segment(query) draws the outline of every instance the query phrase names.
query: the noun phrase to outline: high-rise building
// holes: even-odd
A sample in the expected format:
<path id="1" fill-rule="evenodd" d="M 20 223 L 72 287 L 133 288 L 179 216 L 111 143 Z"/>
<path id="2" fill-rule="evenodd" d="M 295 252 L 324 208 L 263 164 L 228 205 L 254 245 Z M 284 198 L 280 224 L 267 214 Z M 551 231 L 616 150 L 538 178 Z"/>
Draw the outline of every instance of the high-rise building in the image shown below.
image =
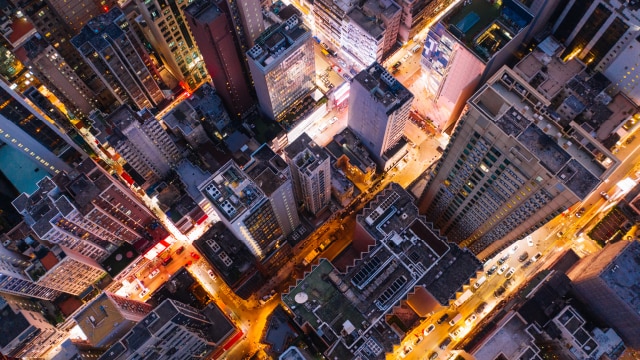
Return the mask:
<path id="1" fill-rule="evenodd" d="M 292 16 L 286 21 L 265 31 L 256 41 L 256 45 L 247 52 L 249 66 L 261 109 L 266 116 L 277 121 L 283 121 L 287 115 L 286 109 L 300 101 L 313 90 L 315 78 L 315 63 L 313 41 L 310 31 L 297 16 Z"/>
<path id="2" fill-rule="evenodd" d="M 221 220 L 250 250 L 256 257 L 261 258 L 275 245 L 283 234 L 273 210 L 265 196 L 256 184 L 252 182 L 232 160 L 222 167 L 208 180 L 199 187 L 205 196 L 206 200 L 201 206 L 205 211 L 215 213 Z"/>
<path id="3" fill-rule="evenodd" d="M 177 147 L 163 128 L 158 120 L 147 109 L 136 113 L 129 106 L 124 105 L 109 115 L 106 121 L 114 126 L 114 133 L 108 139 L 109 143 L 122 158 L 142 177 L 145 182 L 136 184 L 139 186 L 152 184 L 168 175 L 172 166 L 180 160 L 181 155 Z"/>
<path id="4" fill-rule="evenodd" d="M 357 4 L 357 2 L 352 0 L 316 0 L 314 4 L 312 12 L 314 17 L 315 31 L 327 42 L 341 48 L 342 45 L 342 39 L 343 23 L 347 17 L 347 15 Z"/>
<path id="5" fill-rule="evenodd" d="M 436 111 L 432 117 L 442 130 L 451 131 L 470 96 L 516 53 L 529 33 L 529 27 L 534 18 L 529 9 L 520 1 L 506 0 L 489 4 L 478 2 L 465 2 L 452 10 L 438 23 L 431 28 L 426 39 L 421 61 L 425 76 L 424 84 L 428 91 L 435 96 L 433 100 Z"/>
<path id="6" fill-rule="evenodd" d="M 83 151 L 54 124 L 9 87 L 4 81 L 0 81 L 0 100 L 2 104 L 0 108 L 0 141 L 18 150 L 28 158 L 44 168 L 51 174 L 56 174 L 62 171 L 70 171 L 74 163 L 80 162 L 86 156 Z"/>
<path id="7" fill-rule="evenodd" d="M 290 167 L 296 193 L 298 200 L 304 203 L 306 210 L 313 214 L 317 214 L 329 205 L 331 198 L 331 164 L 328 153 L 316 144 L 306 133 L 304 133 L 285 148 L 285 158 Z"/>
<path id="8" fill-rule="evenodd" d="M 121 8 L 115 7 L 105 14 L 93 18 L 83 27 L 80 33 L 70 41 L 80 53 L 84 59 L 107 86 L 115 98 L 122 104 L 127 103 L 139 109 L 155 107 L 165 98 L 158 84 L 147 66 L 148 56 L 132 30 Z"/>
<path id="9" fill-rule="evenodd" d="M 144 318 L 153 308 L 153 306 L 140 301 L 133 300 L 108 292 L 103 292 L 86 305 L 80 310 L 74 313 L 73 318 L 79 328 L 86 339 L 85 343 L 95 348 L 105 348 L 112 345 L 134 326 Z"/>
<path id="10" fill-rule="evenodd" d="M 93 284 L 106 275 L 104 269 L 94 260 L 69 249 L 55 245 L 50 249 L 41 245 L 34 250 L 35 258 L 30 265 L 25 271 L 31 281 L 41 286 L 77 296 L 81 294 L 85 291 Z"/>
<path id="11" fill-rule="evenodd" d="M 188 4 L 177 1 L 139 0 L 134 1 L 144 20 L 143 28 L 145 36 L 152 45 L 161 55 L 161 60 L 167 67 L 175 78 L 182 82 L 182 86 L 187 87 L 192 92 L 207 80 L 208 76 L 202 56 L 186 23 L 184 11 Z"/>
<path id="12" fill-rule="evenodd" d="M 221 8 L 226 7 L 223 11 L 231 15 L 231 19 L 233 24 L 233 28 L 237 30 L 238 35 L 241 46 L 245 51 L 256 44 L 256 40 L 265 30 L 262 12 L 261 0 L 245 0 L 237 1 L 227 0 L 225 1 L 220 1 L 216 4 Z"/>
<path id="13" fill-rule="evenodd" d="M 47 177 L 38 182 L 38 190 L 31 194 L 22 194 L 11 203 L 25 217 L 25 222 L 38 237 L 49 242 L 62 245 L 85 256 L 101 261 L 123 242 L 134 243 L 144 238 L 146 234 L 145 226 L 149 225 L 154 219 L 153 215 L 141 204 L 131 192 L 89 159 L 79 165 L 74 172 L 58 175 L 52 179 Z"/>
<path id="14" fill-rule="evenodd" d="M 217 6 L 215 0 L 199 0 L 193 2 L 184 9 L 186 20 L 194 36 L 195 41 L 199 46 L 203 59 L 217 92 L 224 102 L 227 108 L 235 117 L 239 117 L 253 107 L 254 103 L 244 59 L 240 54 L 244 53 L 239 46 L 239 41 L 234 37 L 238 34 L 233 30 L 230 18 L 221 8 Z"/>
<path id="15" fill-rule="evenodd" d="M 107 350 L 99 359 L 104 360 L 114 360 L 135 359 L 147 356 L 158 359 L 182 359 L 198 357 L 204 358 L 214 350 L 216 345 L 213 326 L 221 326 L 234 329 L 228 320 L 223 324 L 217 324 L 205 315 L 207 309 L 199 310 L 174 300 L 166 299 L 146 316 L 117 342 Z"/>
<path id="16" fill-rule="evenodd" d="M 359 137 L 363 144 L 370 152 L 375 161 L 385 170 L 392 164 L 396 154 L 402 152 L 397 148 L 402 145 L 402 138 L 414 96 L 381 65 L 377 63 L 373 63 L 354 77 L 350 87 L 348 127 Z"/>
<path id="17" fill-rule="evenodd" d="M 422 31 L 428 24 L 432 20 L 441 12 L 445 10 L 453 1 L 449 0 L 406 0 L 398 3 L 402 8 L 402 16 L 398 36 L 399 40 L 404 43 L 412 39 Z"/>
<path id="18" fill-rule="evenodd" d="M 30 278 L 26 271 L 32 263 L 31 259 L 27 256 L 14 252 L 4 247 L 0 247 L 0 293 L 9 294 L 46 300 L 53 300 L 61 294 L 61 292 L 38 284 Z"/>
<path id="19" fill-rule="evenodd" d="M 0 339 L 0 354 L 13 358 L 41 358 L 49 350 L 55 346 L 66 337 L 66 333 L 59 330 L 48 322 L 40 312 L 18 309 L 15 305 L 5 302 L 0 303 Z"/>
<path id="20" fill-rule="evenodd" d="M 579 126 L 566 130 L 556 122 L 555 113 L 546 111 L 551 103 L 511 69 L 503 67 L 468 101 L 468 109 L 462 116 L 420 200 L 420 210 L 451 241 L 470 248 L 480 259 L 485 259 L 539 228 L 577 202 L 586 198 L 617 166 L 618 162 L 603 145 Z"/>
<path id="21" fill-rule="evenodd" d="M 598 0 L 579 1 L 571 0 L 563 10 L 553 27 L 555 37 L 566 46 L 562 55 L 564 60 L 576 57 L 592 68 L 603 71 L 616 58 L 621 56 L 627 47 L 634 42 L 636 37 L 640 34 L 638 27 L 640 23 L 640 12 L 635 2 L 624 2 L 616 6 L 606 1 Z"/>
<path id="22" fill-rule="evenodd" d="M 606 246 L 600 251 L 583 258 L 571 269 L 567 273 L 573 284 L 573 288 L 578 298 L 583 301 L 600 321 L 613 327 L 629 347 L 636 348 L 640 347 L 640 329 L 637 325 L 640 321 L 640 292 L 632 285 L 640 282 L 640 267 L 637 262 L 640 257 L 640 243 L 637 239 L 632 241 L 621 241 Z"/>
<path id="23" fill-rule="evenodd" d="M 341 42 L 343 49 L 360 62 L 362 66 L 367 67 L 374 62 L 383 62 L 390 54 L 392 47 L 396 45 L 402 12 L 401 7 L 394 1 L 367 0 L 361 7 L 353 8 L 348 14 L 343 26 Z"/>
<path id="24" fill-rule="evenodd" d="M 73 1 L 61 0 L 48 0 L 49 5 L 54 10 L 56 14 L 65 24 L 73 32 L 77 33 L 91 19 L 107 12 L 117 4 L 117 0 L 77 0 Z"/>

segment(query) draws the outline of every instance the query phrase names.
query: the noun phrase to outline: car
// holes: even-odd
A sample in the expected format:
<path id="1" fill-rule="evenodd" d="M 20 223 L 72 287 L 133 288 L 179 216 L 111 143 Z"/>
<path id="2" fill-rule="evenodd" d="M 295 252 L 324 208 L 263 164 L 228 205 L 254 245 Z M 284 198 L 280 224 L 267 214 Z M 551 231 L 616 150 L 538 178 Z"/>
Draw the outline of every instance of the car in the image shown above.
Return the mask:
<path id="1" fill-rule="evenodd" d="M 323 43 L 320 44 L 322 48 L 324 48 L 326 50 L 328 49 L 328 45 L 327 44 L 323 42 Z"/>
<path id="2" fill-rule="evenodd" d="M 558 237 L 562 237 L 564 234 L 564 233 L 560 231 L 556 233 L 557 238 Z"/>
<path id="3" fill-rule="evenodd" d="M 338 117 L 334 116 L 334 117 L 331 118 L 333 119 L 330 119 L 329 124 L 333 124 L 338 121 Z"/>
<path id="4" fill-rule="evenodd" d="M 429 360 L 434 360 L 438 358 L 438 353 L 436 352 L 432 352 L 429 358 Z"/>
<path id="5" fill-rule="evenodd" d="M 216 278 L 215 273 L 210 269 L 207 272 L 207 273 L 211 279 L 212 278 L 214 281 Z"/>
<path id="6" fill-rule="evenodd" d="M 359 73 L 354 69 L 353 68 L 348 71 L 352 74 L 351 75 L 355 76 Z"/>
<path id="7" fill-rule="evenodd" d="M 173 259 L 170 255 L 169 257 L 168 257 L 164 259 L 163 258 L 162 265 L 164 266 L 168 265 Z"/>
<path id="8" fill-rule="evenodd" d="M 497 263 L 499 264 L 497 265 L 501 265 L 503 264 L 507 261 L 510 256 L 511 255 L 507 254 L 505 255 L 499 259 Z"/>
<path id="9" fill-rule="evenodd" d="M 542 255 L 539 251 L 538 253 L 534 255 L 531 259 L 532 262 L 536 262 Z"/>
<path id="10" fill-rule="evenodd" d="M 424 336 L 420 335 L 416 340 L 414 344 L 417 345 L 424 340 Z"/>
<path id="11" fill-rule="evenodd" d="M 192 260 L 190 260 L 185 263 L 185 267 L 190 267 L 188 266 L 192 265 Z"/>
<path id="12" fill-rule="evenodd" d="M 511 267 L 507 273 L 505 274 L 505 278 L 510 279 L 514 274 L 516 270 L 514 267 Z"/>
<path id="13" fill-rule="evenodd" d="M 454 329 L 449 333 L 452 338 L 458 338 L 461 332 L 461 328 L 459 327 Z"/>
<path id="14" fill-rule="evenodd" d="M 139 296 L 140 298 L 144 298 L 149 292 L 150 290 L 147 288 L 146 288 L 141 291 L 143 292 L 140 292 Z"/>
<path id="15" fill-rule="evenodd" d="M 437 324 L 441 324 L 447 320 L 448 320 L 449 316 L 450 315 L 445 313 L 444 315 L 437 320 Z"/>
<path id="16" fill-rule="evenodd" d="M 150 273 L 148 277 L 150 278 L 148 279 L 153 279 L 155 277 L 160 273 L 160 269 L 158 268 L 155 269 Z"/>
<path id="17" fill-rule="evenodd" d="M 487 304 L 486 302 L 482 302 L 476 307 L 475 312 L 477 314 L 482 314 L 486 308 Z"/>
<path id="18" fill-rule="evenodd" d="M 190 256 L 193 258 L 197 260 L 201 257 L 197 254 L 198 253 L 193 252 L 192 253 L 191 251 Z"/>
<path id="19" fill-rule="evenodd" d="M 493 265 L 486 273 L 487 276 L 491 276 L 495 273 L 498 268 L 498 266 L 497 265 Z"/>
<path id="20" fill-rule="evenodd" d="M 178 255 L 182 253 L 185 249 L 185 246 L 183 246 L 179 247 L 176 251 L 176 255 L 177 253 Z"/>
<path id="21" fill-rule="evenodd" d="M 502 275 L 508 268 L 509 266 L 506 264 L 502 266 L 497 270 L 497 273 L 498 275 Z"/>
<path id="22" fill-rule="evenodd" d="M 465 322 L 467 325 L 471 325 L 477 318 L 477 316 L 476 314 L 472 314 L 472 315 L 468 317 L 465 321 Z"/>
<path id="23" fill-rule="evenodd" d="M 530 235 L 529 234 L 526 238 L 528 246 L 533 247 L 534 245 L 533 237 Z"/>
<path id="24" fill-rule="evenodd" d="M 452 342 L 452 340 L 448 335 L 439 345 L 440 349 L 442 350 L 446 349 L 448 345 Z"/>
<path id="25" fill-rule="evenodd" d="M 400 357 L 403 358 L 407 356 L 413 349 L 414 348 L 409 345 L 406 345 L 400 354 Z"/>
<path id="26" fill-rule="evenodd" d="M 508 288 L 512 286 L 513 284 L 513 279 L 508 279 L 503 283 L 503 287 L 506 288 Z"/>
<path id="27" fill-rule="evenodd" d="M 428 335 L 435 330 L 435 325 L 433 324 L 431 324 L 423 330 L 423 335 Z"/>
<path id="28" fill-rule="evenodd" d="M 586 210 L 587 209 L 583 207 L 581 208 L 576 212 L 575 216 L 578 218 L 580 218 L 583 214 L 584 216 L 584 214 Z"/>
<path id="29" fill-rule="evenodd" d="M 519 246 L 516 244 L 514 245 L 513 245 L 509 251 L 509 254 L 514 254 L 517 250 Z"/>
<path id="30" fill-rule="evenodd" d="M 605 191 L 601 191 L 600 194 L 605 200 L 609 200 L 610 198 L 610 196 Z"/>
<path id="31" fill-rule="evenodd" d="M 527 252 L 523 252 L 518 258 L 519 263 L 520 262 L 525 262 L 523 261 L 527 260 L 528 256 L 529 256 Z"/>
<path id="32" fill-rule="evenodd" d="M 399 67 L 403 64 L 401 63 L 403 62 L 400 61 L 396 62 L 393 66 L 394 69 Z"/>
<path id="33" fill-rule="evenodd" d="M 347 65 L 344 60 L 340 59 L 337 60 L 337 61 L 339 65 L 343 67 L 347 67 Z"/>
<path id="34" fill-rule="evenodd" d="M 507 290 L 503 287 L 500 287 L 494 291 L 494 297 L 498 298 L 502 296 L 505 292 Z"/>

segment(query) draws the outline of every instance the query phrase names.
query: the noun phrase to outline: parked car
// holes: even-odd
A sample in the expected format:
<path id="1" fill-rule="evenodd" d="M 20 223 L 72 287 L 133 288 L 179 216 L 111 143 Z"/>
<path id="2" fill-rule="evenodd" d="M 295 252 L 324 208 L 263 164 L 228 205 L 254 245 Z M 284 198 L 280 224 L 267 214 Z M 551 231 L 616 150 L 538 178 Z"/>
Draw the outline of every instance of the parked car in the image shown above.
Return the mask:
<path id="1" fill-rule="evenodd" d="M 152 279 L 160 273 L 160 269 L 158 268 L 155 269 L 150 273 L 148 277 L 150 278 L 148 279 Z"/>
<path id="2" fill-rule="evenodd" d="M 140 298 L 144 298 L 150 291 L 148 288 L 144 288 L 142 292 L 140 292 L 139 296 Z"/>
<path id="3" fill-rule="evenodd" d="M 448 336 L 440 343 L 439 347 L 443 350 L 446 349 L 448 345 L 452 342 L 452 339 Z"/>
<path id="4" fill-rule="evenodd" d="M 498 275 L 502 275 L 508 268 L 508 266 L 509 265 L 505 264 L 499 268 L 497 272 Z"/>
<path id="5" fill-rule="evenodd" d="M 449 314 L 445 314 L 437 320 L 437 324 L 442 324 L 444 322 L 449 318 Z"/>
<path id="6" fill-rule="evenodd" d="M 214 280 L 216 279 L 216 277 L 214 273 L 210 268 L 207 272 L 208 275 L 210 275 L 208 276 Z"/>
<path id="7" fill-rule="evenodd" d="M 423 330 L 423 334 L 424 336 L 428 335 L 435 330 L 435 325 L 433 324 L 431 324 Z"/>
<path id="8" fill-rule="evenodd" d="M 198 253 L 193 252 L 192 253 L 191 251 L 190 256 L 193 258 L 197 260 L 201 257 L 197 254 Z"/>
<path id="9" fill-rule="evenodd" d="M 505 278 L 510 279 L 514 274 L 516 270 L 514 267 L 511 267 L 507 273 L 505 274 Z"/>
<path id="10" fill-rule="evenodd" d="M 539 251 L 538 253 L 534 255 L 531 259 L 532 262 L 536 262 L 542 255 Z"/>
<path id="11" fill-rule="evenodd" d="M 533 247 L 534 245 L 533 237 L 530 235 L 529 235 L 526 237 L 528 246 Z"/>
<path id="12" fill-rule="evenodd" d="M 518 259 L 520 262 L 524 262 L 528 257 L 529 256 L 527 252 L 525 252 L 521 254 Z"/>
<path id="13" fill-rule="evenodd" d="M 497 271 L 498 267 L 497 265 L 493 265 L 486 273 L 487 276 L 491 276 Z"/>
<path id="14" fill-rule="evenodd" d="M 180 247 L 176 250 L 176 254 L 180 254 L 186 249 L 184 248 L 186 247 L 182 246 Z"/>

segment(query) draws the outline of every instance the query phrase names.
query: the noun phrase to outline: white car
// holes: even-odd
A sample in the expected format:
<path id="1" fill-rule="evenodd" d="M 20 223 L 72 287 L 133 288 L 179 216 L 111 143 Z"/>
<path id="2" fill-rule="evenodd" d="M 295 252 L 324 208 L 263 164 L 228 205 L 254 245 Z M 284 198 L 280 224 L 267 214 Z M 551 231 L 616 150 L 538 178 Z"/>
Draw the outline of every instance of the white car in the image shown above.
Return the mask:
<path id="1" fill-rule="evenodd" d="M 476 314 L 472 314 L 472 315 L 468 317 L 465 321 L 465 322 L 467 325 L 471 325 L 477 318 Z"/>
<path id="2" fill-rule="evenodd" d="M 148 288 L 144 288 L 142 292 L 140 292 L 139 296 L 140 298 L 144 298 L 149 292 L 150 290 Z"/>
<path id="3" fill-rule="evenodd" d="M 529 235 L 526 237 L 528 246 L 532 247 L 534 246 L 534 242 L 532 237 L 533 236 Z"/>
<path id="4" fill-rule="evenodd" d="M 505 278 L 510 279 L 512 277 L 516 270 L 514 267 L 511 267 L 507 273 L 505 274 Z"/>
<path id="5" fill-rule="evenodd" d="M 433 324 L 431 324 L 423 330 L 423 334 L 424 336 L 428 335 L 435 330 L 435 325 Z"/>
<path id="6" fill-rule="evenodd" d="M 216 277 L 214 273 L 210 268 L 207 272 L 208 275 L 210 275 L 208 276 L 214 280 L 216 279 Z"/>
<path id="7" fill-rule="evenodd" d="M 506 264 L 502 266 L 497 270 L 497 274 L 500 275 L 501 275 L 507 270 L 508 266 L 507 264 Z"/>
<path id="8" fill-rule="evenodd" d="M 543 255 L 540 252 L 536 254 L 530 259 L 532 261 L 530 262 L 535 262 Z"/>
<path id="9" fill-rule="evenodd" d="M 518 247 L 517 243 L 516 245 L 515 245 L 509 250 L 509 254 L 513 254 L 517 251 Z"/>
<path id="10" fill-rule="evenodd" d="M 331 120 L 330 118 L 329 124 L 333 124 L 338 121 L 338 117 L 334 116 Z"/>
<path id="11" fill-rule="evenodd" d="M 402 351 L 401 350 L 400 356 L 401 358 L 405 358 L 413 349 L 414 348 L 408 345 L 407 346 L 406 345 Z"/>
<path id="12" fill-rule="evenodd" d="M 148 279 L 152 279 L 160 273 L 160 269 L 158 268 L 157 268 L 151 272 L 148 277 L 150 278 Z"/>

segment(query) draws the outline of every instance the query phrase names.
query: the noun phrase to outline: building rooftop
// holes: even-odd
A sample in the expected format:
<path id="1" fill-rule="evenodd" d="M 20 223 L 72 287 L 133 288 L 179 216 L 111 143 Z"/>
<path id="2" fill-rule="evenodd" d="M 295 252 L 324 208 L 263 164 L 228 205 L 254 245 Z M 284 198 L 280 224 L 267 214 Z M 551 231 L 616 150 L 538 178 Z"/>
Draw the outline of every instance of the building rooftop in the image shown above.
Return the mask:
<path id="1" fill-rule="evenodd" d="M 519 359 L 542 360 L 542 356 L 538 354 L 540 351 L 534 342 L 534 337 L 529 331 L 536 331 L 530 328 L 528 324 L 514 311 L 504 323 L 486 338 L 472 354 L 477 359 Z"/>
<path id="2" fill-rule="evenodd" d="M 326 150 L 336 159 L 340 158 L 343 155 L 347 156 L 351 165 L 357 167 L 361 172 L 366 173 L 375 171 L 376 167 L 375 163 L 371 158 L 368 152 L 364 146 L 354 133 L 349 128 L 345 128 L 344 130 L 334 136 L 333 141 L 326 146 Z"/>
<path id="3" fill-rule="evenodd" d="M 383 37 L 385 29 L 380 21 L 374 16 L 369 16 L 364 13 L 362 9 L 356 7 L 349 11 L 347 15 L 349 19 L 355 23 L 368 34 L 373 38 L 377 40 L 381 41 Z"/>
<path id="4" fill-rule="evenodd" d="M 225 217 L 230 221 L 233 221 L 245 211 L 254 205 L 265 196 L 261 189 L 231 160 L 224 165 L 206 182 L 199 187 L 201 192 L 205 195 L 218 210 Z"/>
<path id="5" fill-rule="evenodd" d="M 186 159 L 182 159 L 175 167 L 175 170 L 181 181 L 185 186 L 186 191 L 193 200 L 198 204 L 203 195 L 198 189 L 199 185 L 206 181 L 211 175 L 208 171 L 202 170 L 199 166 L 195 165 Z"/>
<path id="6" fill-rule="evenodd" d="M 214 125 L 220 132 L 229 124 L 230 120 L 229 116 L 221 100 L 216 91 L 210 83 L 204 83 L 189 97 L 181 103 L 187 103 L 191 108 L 195 110 L 196 119 L 203 122 L 206 126 L 207 123 Z"/>
<path id="7" fill-rule="evenodd" d="M 203 23 L 209 23 L 218 17 L 222 15 L 222 13 L 212 0 L 195 0 L 185 8 L 184 7 L 184 12 L 189 14 L 194 18 Z"/>
<path id="8" fill-rule="evenodd" d="M 117 39 L 124 35 L 124 31 L 117 24 L 118 21 L 124 19 L 124 14 L 118 6 L 110 8 L 109 12 L 93 18 L 83 27 L 79 34 L 71 39 L 71 43 L 84 55 L 88 55 L 94 49 L 100 51 L 112 46 L 111 42 L 106 38 Z"/>
<path id="9" fill-rule="evenodd" d="M 534 157 L 539 160 L 540 164 L 552 174 L 578 197 L 583 199 L 597 187 L 608 168 L 615 165 L 617 161 L 600 143 L 579 127 L 575 127 L 568 134 L 558 122 L 557 115 L 544 111 L 547 101 L 524 81 L 508 68 L 503 67 L 482 90 L 477 93 L 469 102 L 474 105 L 499 127 L 506 135 L 517 139 L 523 147 L 516 149 L 525 159 Z"/>
<path id="10" fill-rule="evenodd" d="M 294 161 L 297 167 L 303 172 L 307 171 L 312 172 L 319 166 L 322 161 L 327 159 L 328 155 L 324 149 L 316 144 L 309 136 L 307 133 L 304 133 L 293 142 L 288 145 L 285 149 L 286 156 Z"/>
<path id="11" fill-rule="evenodd" d="M 356 220 L 375 240 L 380 241 L 385 238 L 392 232 L 398 233 L 403 231 L 408 228 L 411 223 L 413 223 L 418 216 L 418 210 L 415 204 L 415 200 L 411 194 L 406 191 L 397 183 L 391 183 L 390 185 L 377 194 L 375 198 L 368 203 L 356 217 Z"/>
<path id="12" fill-rule="evenodd" d="M 599 255 L 592 263 L 593 268 L 600 269 L 600 277 L 614 293 L 615 293 L 637 313 L 640 313 L 640 293 L 635 286 L 640 283 L 640 266 L 638 262 L 640 258 L 640 242 L 636 240 L 629 242 L 624 241 L 608 246 L 612 249 L 603 248 L 602 253 L 602 260 Z"/>
<path id="13" fill-rule="evenodd" d="M 237 286 L 239 282 L 255 271 L 256 258 L 242 242 L 238 240 L 228 228 L 221 222 L 216 222 L 211 228 L 198 239 L 193 242 L 194 245 L 215 269 L 225 282 L 233 289 Z"/>
<path id="14" fill-rule="evenodd" d="M 251 156 L 251 160 L 244 167 L 245 172 L 261 189 L 266 196 L 270 196 L 284 183 L 289 179 L 288 165 L 279 155 L 275 154 L 267 144 L 263 144 L 260 148 L 255 151 Z"/>
<path id="15" fill-rule="evenodd" d="M 308 40 L 312 36 L 310 31 L 297 16 L 293 16 L 280 24 L 274 25 L 263 32 L 255 41 L 256 45 L 247 51 L 247 56 L 255 61 L 256 64 L 264 71 L 272 63 L 277 59 L 289 56 L 293 48 L 294 44 Z"/>
<path id="16" fill-rule="evenodd" d="M 486 62 L 490 59 L 530 23 L 533 17 L 529 12 L 515 1 L 511 0 L 504 0 L 489 3 L 480 1 L 473 1 L 461 3 L 446 15 L 442 21 L 450 33 L 481 59 Z"/>
<path id="17" fill-rule="evenodd" d="M 366 69 L 357 74 L 352 81 L 357 82 L 370 92 L 373 97 L 384 106 L 386 110 L 386 114 L 390 114 L 404 104 L 413 100 L 413 94 L 405 87 L 379 63 L 375 62 Z"/>

